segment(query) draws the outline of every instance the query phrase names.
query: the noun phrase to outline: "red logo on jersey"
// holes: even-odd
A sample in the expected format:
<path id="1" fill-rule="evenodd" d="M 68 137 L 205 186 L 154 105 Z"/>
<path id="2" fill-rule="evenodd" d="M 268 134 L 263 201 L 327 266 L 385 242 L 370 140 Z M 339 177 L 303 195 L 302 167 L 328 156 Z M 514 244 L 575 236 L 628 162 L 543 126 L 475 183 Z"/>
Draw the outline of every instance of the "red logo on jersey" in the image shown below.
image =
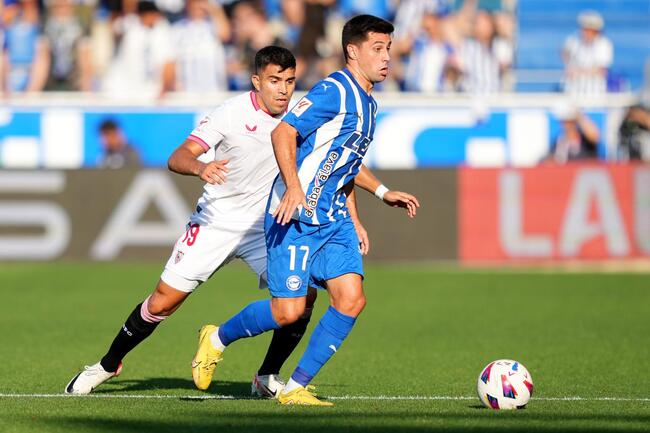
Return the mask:
<path id="1" fill-rule="evenodd" d="M 257 125 L 255 125 L 251 127 L 250 127 L 246 124 L 245 123 L 246 129 L 250 132 L 255 132 L 257 129 Z"/>
<path id="2" fill-rule="evenodd" d="M 305 97 L 303 97 L 296 105 L 291 111 L 297 118 L 301 115 L 312 105 L 312 101 L 311 101 Z"/>

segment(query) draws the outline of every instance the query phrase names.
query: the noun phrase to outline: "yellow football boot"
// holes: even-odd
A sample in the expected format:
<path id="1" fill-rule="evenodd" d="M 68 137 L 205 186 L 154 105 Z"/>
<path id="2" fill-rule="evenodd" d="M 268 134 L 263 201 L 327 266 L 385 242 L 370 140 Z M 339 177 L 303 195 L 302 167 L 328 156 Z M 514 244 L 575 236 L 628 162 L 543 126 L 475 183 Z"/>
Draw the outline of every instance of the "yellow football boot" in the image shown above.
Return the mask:
<path id="1" fill-rule="evenodd" d="M 320 400 L 313 394 L 307 389 L 303 387 L 299 387 L 287 393 L 281 392 L 278 396 L 278 400 L 280 404 L 287 405 L 297 405 L 320 406 L 333 406 L 333 403 L 325 401 Z"/>
<path id="2" fill-rule="evenodd" d="M 214 325 L 204 325 L 199 332 L 199 341 L 198 348 L 192 363 L 192 374 L 194 382 L 197 388 L 201 390 L 206 390 L 209 386 L 212 380 L 216 364 L 222 360 L 222 351 L 213 347 L 209 336 L 219 328 Z"/>

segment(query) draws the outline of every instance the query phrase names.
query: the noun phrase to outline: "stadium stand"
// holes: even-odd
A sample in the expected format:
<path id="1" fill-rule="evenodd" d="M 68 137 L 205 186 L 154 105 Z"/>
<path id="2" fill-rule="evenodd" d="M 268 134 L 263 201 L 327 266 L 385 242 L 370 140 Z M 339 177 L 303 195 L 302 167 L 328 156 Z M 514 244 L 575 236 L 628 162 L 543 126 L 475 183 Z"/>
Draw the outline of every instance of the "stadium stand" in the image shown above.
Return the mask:
<path id="1" fill-rule="evenodd" d="M 598 11 L 605 20 L 604 34 L 612 40 L 614 47 L 614 62 L 609 74 L 608 85 L 610 91 L 638 90 L 643 83 L 643 69 L 639 67 L 640 59 L 650 59 L 650 46 L 647 42 L 650 38 L 650 0 L 590 0 L 556 1 L 551 3 L 545 0 L 520 0 L 517 5 L 517 14 L 518 30 L 515 63 L 517 75 L 517 91 L 528 92 L 535 91 L 552 92 L 560 90 L 563 65 L 560 53 L 565 38 L 577 30 L 576 18 L 582 10 L 591 9 Z"/>

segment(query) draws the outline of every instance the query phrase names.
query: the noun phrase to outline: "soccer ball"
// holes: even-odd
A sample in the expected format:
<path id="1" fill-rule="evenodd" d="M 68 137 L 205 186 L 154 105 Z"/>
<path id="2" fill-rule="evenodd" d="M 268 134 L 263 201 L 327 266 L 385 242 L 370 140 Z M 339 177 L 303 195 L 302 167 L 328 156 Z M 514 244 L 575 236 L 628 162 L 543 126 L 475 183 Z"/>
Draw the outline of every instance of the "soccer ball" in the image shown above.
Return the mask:
<path id="1" fill-rule="evenodd" d="M 494 361 L 487 365 L 482 371 L 478 378 L 477 385 L 477 392 L 481 401 L 486 407 L 494 409 L 519 409 L 525 407 L 533 393 L 533 381 L 531 376 L 527 369 L 520 363 L 516 361 L 503 359 Z"/>

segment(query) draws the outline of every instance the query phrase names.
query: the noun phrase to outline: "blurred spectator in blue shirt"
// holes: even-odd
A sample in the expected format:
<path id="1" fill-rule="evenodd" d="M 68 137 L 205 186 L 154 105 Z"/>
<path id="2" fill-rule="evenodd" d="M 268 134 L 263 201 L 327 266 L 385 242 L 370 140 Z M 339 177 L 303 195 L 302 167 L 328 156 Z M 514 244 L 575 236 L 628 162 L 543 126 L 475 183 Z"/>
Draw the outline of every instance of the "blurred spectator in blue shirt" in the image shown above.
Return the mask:
<path id="1" fill-rule="evenodd" d="M 350 18 L 356 15 L 365 14 L 373 15 L 387 20 L 391 19 L 393 12 L 393 2 L 389 0 L 340 0 L 338 3 L 338 7 L 341 14 L 346 18 Z"/>
<path id="2" fill-rule="evenodd" d="M 450 79 L 451 69 L 457 69 L 454 57 L 454 49 L 451 44 L 444 39 L 441 21 L 443 17 L 438 13 L 426 12 L 422 19 L 422 31 L 413 41 L 410 48 L 410 53 L 407 63 L 404 82 L 405 90 L 429 93 L 454 89 L 454 82 Z"/>
<path id="3" fill-rule="evenodd" d="M 37 0 L 20 0 L 14 7 L 8 8 L 5 12 L 6 27 L 5 34 L 5 65 L 8 92 L 39 91 L 44 88 L 47 77 L 50 61 L 45 40 L 39 35 L 39 12 Z"/>

